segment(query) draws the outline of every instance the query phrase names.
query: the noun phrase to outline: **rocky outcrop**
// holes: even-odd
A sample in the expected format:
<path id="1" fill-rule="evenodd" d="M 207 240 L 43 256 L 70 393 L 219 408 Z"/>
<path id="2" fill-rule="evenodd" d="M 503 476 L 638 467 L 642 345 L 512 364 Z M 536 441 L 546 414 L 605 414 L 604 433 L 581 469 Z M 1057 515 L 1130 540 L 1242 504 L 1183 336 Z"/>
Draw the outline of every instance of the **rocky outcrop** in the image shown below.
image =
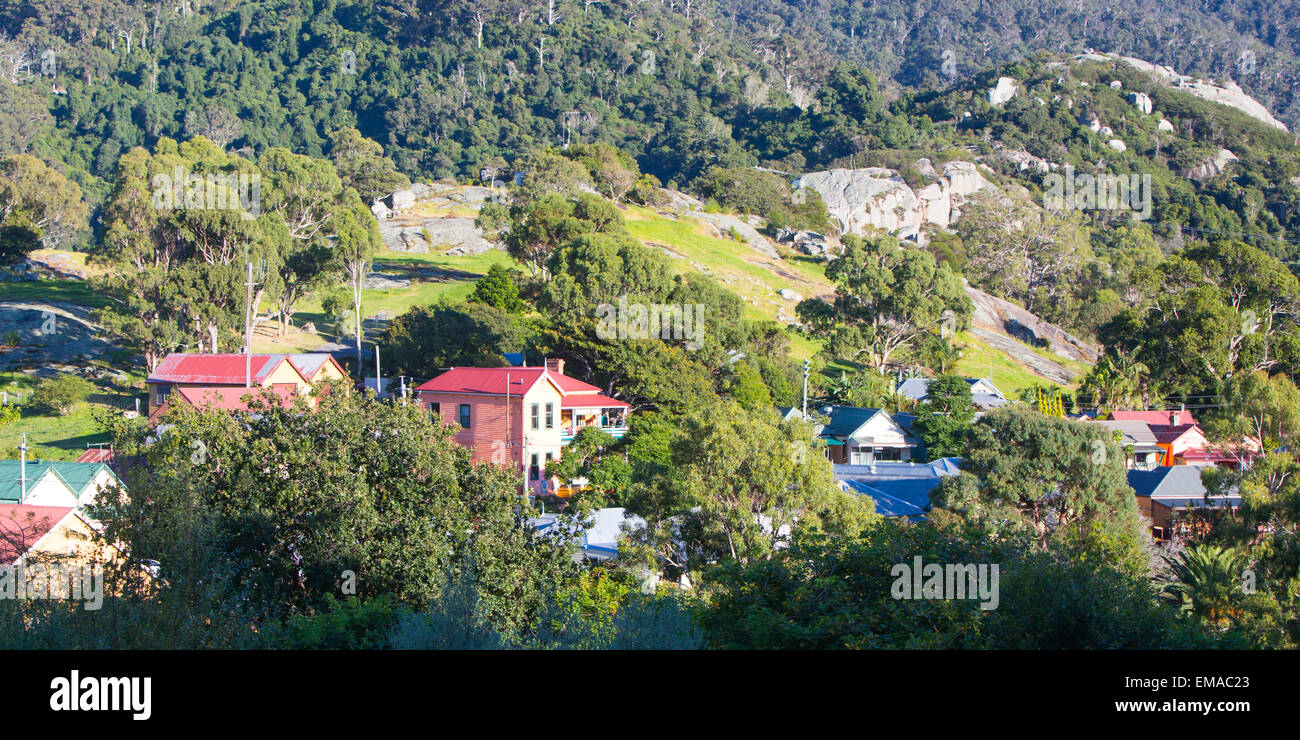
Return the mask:
<path id="1" fill-rule="evenodd" d="M 493 244 L 485 239 L 483 232 L 475 225 L 474 219 L 458 217 L 430 218 L 410 225 L 381 220 L 379 226 L 380 234 L 386 248 L 393 252 L 416 253 L 426 253 L 440 247 L 445 247 L 450 255 L 477 254 L 493 248 Z"/>
<path id="2" fill-rule="evenodd" d="M 32 370 L 45 375 L 53 366 L 79 365 L 105 357 L 117 349 L 107 340 L 104 328 L 93 320 L 91 310 L 74 304 L 19 301 L 0 301 L 0 327 L 4 327 L 4 333 L 14 332 L 18 337 L 17 345 L 0 350 L 0 371 Z"/>
<path id="3" fill-rule="evenodd" d="M 1157 125 L 1157 130 L 1163 132 L 1174 132 L 1174 127 L 1171 122 L 1166 119 L 1161 118 Z"/>
<path id="4" fill-rule="evenodd" d="M 925 225 L 947 228 L 960 217 L 960 207 L 969 197 L 982 190 L 997 188 L 981 174 L 975 163 L 956 161 L 945 164 L 941 175 L 924 159 L 916 167 L 924 174 L 929 169 L 931 181 L 915 192 L 895 170 L 883 168 L 839 169 L 805 174 L 794 182 L 794 188 L 808 187 L 816 190 L 823 199 L 832 218 L 837 219 L 841 232 L 863 234 L 867 228 L 881 229 L 905 238 L 919 238 Z"/>
<path id="5" fill-rule="evenodd" d="M 839 243 L 822 234 L 806 230 L 798 231 L 786 228 L 777 232 L 777 243 L 787 244 L 799 252 L 812 256 L 819 256 L 830 257 L 839 253 Z"/>
<path id="6" fill-rule="evenodd" d="M 1074 372 L 1034 351 L 1033 346 L 1044 348 L 1066 359 L 1092 364 L 1099 358 L 1101 349 L 1040 318 L 1022 307 L 968 285 L 965 291 L 975 307 L 971 319 L 973 332 L 1039 374 L 1062 384 L 1074 379 Z"/>
<path id="7" fill-rule="evenodd" d="M 1150 115 L 1153 110 L 1153 103 L 1149 96 L 1145 93 L 1137 92 L 1129 93 L 1128 99 L 1139 111 L 1145 115 Z"/>
<path id="8" fill-rule="evenodd" d="M 1238 157 L 1229 150 L 1221 148 L 1213 156 L 1199 164 L 1184 171 L 1183 176 L 1198 182 L 1205 182 L 1224 172 L 1230 164 L 1238 161 Z"/>
<path id="9" fill-rule="evenodd" d="M 1122 140 L 1116 139 L 1110 139 L 1107 143 L 1108 147 L 1117 152 L 1125 152 L 1127 149 L 1127 145 Z"/>
<path id="10" fill-rule="evenodd" d="M 1270 126 L 1287 131 L 1285 124 L 1275 118 L 1265 106 L 1247 94 L 1234 82 L 1229 80 L 1220 85 L 1213 82 L 1177 73 L 1171 67 L 1153 64 L 1144 60 L 1112 53 L 1089 52 L 1075 57 L 1080 61 L 1110 63 L 1121 60 L 1163 84 L 1182 90 L 1201 98 L 1237 109 Z"/>
<path id="11" fill-rule="evenodd" d="M 1001 105 L 1012 99 L 1015 95 L 1017 90 L 1015 80 L 1009 77 L 1000 77 L 994 87 L 989 90 L 988 95 L 989 102 L 993 105 Z"/>
<path id="12" fill-rule="evenodd" d="M 728 214 L 710 213 L 699 211 L 684 211 L 683 215 L 704 222 L 713 228 L 713 236 L 720 238 L 730 235 L 738 237 L 756 251 L 770 257 L 779 258 L 779 254 L 770 242 L 748 221 L 741 217 Z"/>

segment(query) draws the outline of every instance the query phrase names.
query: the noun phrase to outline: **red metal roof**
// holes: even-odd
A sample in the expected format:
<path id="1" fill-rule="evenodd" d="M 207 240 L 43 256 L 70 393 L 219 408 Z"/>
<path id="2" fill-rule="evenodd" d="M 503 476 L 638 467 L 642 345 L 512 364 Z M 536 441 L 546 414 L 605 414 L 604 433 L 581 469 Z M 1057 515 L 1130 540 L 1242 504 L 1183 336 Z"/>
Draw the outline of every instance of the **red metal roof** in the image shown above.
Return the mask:
<path id="1" fill-rule="evenodd" d="M 1175 411 L 1143 410 L 1118 410 L 1110 412 L 1111 419 L 1118 421 L 1140 421 L 1154 425 L 1170 425 L 1171 414 L 1174 414 L 1178 424 L 1183 425 L 1194 424 L 1195 422 L 1190 411 L 1184 409 Z"/>
<path id="2" fill-rule="evenodd" d="M 112 461 L 114 456 L 114 451 L 110 448 L 89 448 L 78 457 L 75 462 L 108 463 Z"/>
<path id="3" fill-rule="evenodd" d="M 615 407 L 630 408 L 630 404 L 599 394 L 583 393 L 585 394 L 574 394 L 563 397 L 560 408 L 606 408 Z"/>
<path id="4" fill-rule="evenodd" d="M 221 386 L 213 387 L 192 386 L 178 388 L 174 392 L 179 393 L 184 400 L 201 409 L 246 410 L 249 405 L 242 399 L 248 395 L 260 397 L 261 389 L 234 388 Z M 281 402 L 287 406 L 292 404 L 293 398 L 297 395 L 296 387 L 283 384 L 274 384 L 271 389 L 272 393 L 280 398 Z"/>
<path id="5" fill-rule="evenodd" d="M 228 354 L 204 354 L 172 353 L 160 362 L 147 379 L 148 383 L 178 383 L 220 385 L 243 385 L 245 381 L 246 365 L 245 355 L 236 353 Z M 251 358 L 251 380 L 259 384 L 288 357 L 283 354 L 254 354 Z"/>
<path id="6" fill-rule="evenodd" d="M 16 504 L 0 504 L 0 565 L 11 565 L 18 559 L 30 551 L 32 547 L 66 516 L 73 511 L 73 507 L 39 506 Z"/>
<path id="7" fill-rule="evenodd" d="M 563 394 L 587 392 L 592 393 L 600 391 L 596 387 L 565 375 L 547 371 L 544 367 L 521 367 L 493 368 L 455 367 L 418 386 L 415 390 L 423 392 L 462 393 L 497 395 L 505 395 L 508 375 L 510 395 L 520 395 L 528 391 L 545 373 L 560 389 Z"/>

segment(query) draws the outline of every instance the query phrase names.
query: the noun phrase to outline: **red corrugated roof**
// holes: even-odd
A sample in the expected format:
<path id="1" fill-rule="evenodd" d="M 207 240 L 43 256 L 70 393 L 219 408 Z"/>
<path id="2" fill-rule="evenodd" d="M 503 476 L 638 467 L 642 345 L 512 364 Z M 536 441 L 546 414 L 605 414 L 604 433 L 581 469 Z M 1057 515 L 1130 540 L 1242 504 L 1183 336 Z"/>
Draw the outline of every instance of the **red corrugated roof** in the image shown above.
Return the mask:
<path id="1" fill-rule="evenodd" d="M 1169 411 L 1147 410 L 1143 411 L 1133 410 L 1119 410 L 1109 412 L 1112 419 L 1118 421 L 1140 421 L 1150 424 L 1168 426 L 1171 418 L 1171 414 L 1175 414 L 1179 425 L 1187 425 L 1195 423 L 1191 412 L 1187 410 Z"/>
<path id="2" fill-rule="evenodd" d="M 630 404 L 599 394 L 584 393 L 565 396 L 561 402 L 561 408 L 602 408 L 617 407 L 630 408 Z"/>
<path id="3" fill-rule="evenodd" d="M 0 565 L 12 565 L 16 560 L 24 555 L 43 537 L 66 516 L 73 511 L 73 507 L 38 506 L 15 504 L 0 504 Z"/>
<path id="4" fill-rule="evenodd" d="M 243 385 L 245 381 L 246 365 L 245 354 L 202 354 L 174 353 L 167 356 L 150 375 L 147 382 L 154 383 L 177 383 L 223 385 Z M 288 357 L 283 354 L 254 354 L 251 358 L 251 376 L 253 383 L 260 383 Z"/>
<path id="5" fill-rule="evenodd" d="M 528 391 L 546 373 L 563 393 L 591 393 L 600 391 L 596 387 L 567 376 L 547 371 L 542 367 L 483 368 L 461 367 L 452 369 L 416 387 L 416 391 L 429 392 L 504 395 L 506 391 L 506 382 L 509 377 L 511 395 L 520 395 Z"/>
<path id="6" fill-rule="evenodd" d="M 111 462 L 114 456 L 114 451 L 110 448 L 89 448 L 77 458 L 75 462 L 103 463 L 107 463 Z"/>

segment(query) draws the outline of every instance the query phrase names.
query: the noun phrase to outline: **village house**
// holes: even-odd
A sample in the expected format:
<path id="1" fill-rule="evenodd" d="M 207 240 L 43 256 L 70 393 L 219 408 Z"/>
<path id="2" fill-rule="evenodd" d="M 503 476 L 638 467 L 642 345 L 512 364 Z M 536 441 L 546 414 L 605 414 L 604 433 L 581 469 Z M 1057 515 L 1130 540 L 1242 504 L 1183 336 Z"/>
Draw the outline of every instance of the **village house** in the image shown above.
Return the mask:
<path id="1" fill-rule="evenodd" d="M 287 402 L 300 395 L 306 395 L 326 382 L 347 382 L 347 374 L 333 357 L 327 354 L 253 354 L 251 358 L 243 354 L 204 354 L 172 353 L 162 360 L 146 380 L 148 391 L 148 415 L 156 419 L 168 404 L 183 404 L 203 408 L 242 409 L 248 407 L 242 400 L 248 393 L 268 389 Z"/>
<path id="2" fill-rule="evenodd" d="M 1160 541 L 1185 537 L 1209 525 L 1212 517 L 1233 512 L 1241 505 L 1240 495 L 1209 497 L 1201 478 L 1204 466 L 1176 465 L 1158 467 L 1152 470 L 1129 470 L 1128 481 L 1136 494 L 1139 511 L 1150 524 L 1153 537 Z"/>
<path id="3" fill-rule="evenodd" d="M 454 440 L 472 450 L 475 462 L 491 462 L 524 472 L 529 495 L 557 495 L 562 481 L 548 480 L 545 472 L 549 462 L 558 458 L 566 445 L 584 428 L 596 427 L 619 439 L 627 434 L 630 404 L 602 395 L 599 388 L 563 374 L 564 360 L 547 360 L 545 366 L 492 368 L 454 367 L 415 388 L 417 402 L 446 423 L 458 425 Z"/>
<path id="4" fill-rule="evenodd" d="M 877 461 L 909 461 L 918 454 L 919 442 L 905 427 L 882 409 L 832 405 L 824 405 L 817 408 L 810 414 L 815 422 L 815 430 L 826 446 L 827 457 L 835 464 L 867 465 Z M 798 408 L 784 407 L 778 409 L 785 420 L 799 418 L 802 413 Z M 824 424 L 816 420 L 818 415 L 827 419 Z"/>
<path id="5" fill-rule="evenodd" d="M 1126 468 L 1132 470 L 1151 470 L 1162 464 L 1167 451 L 1160 446 L 1156 435 L 1147 422 L 1139 420 L 1094 420 L 1084 419 L 1085 422 L 1108 429 L 1118 435 L 1120 444 L 1124 452 Z"/>
<path id="6" fill-rule="evenodd" d="M 47 561 L 108 562 L 119 555 L 114 549 L 98 542 L 96 537 L 101 526 L 74 507 L 0 503 L 0 566 Z"/>
<path id="7" fill-rule="evenodd" d="M 972 401 L 978 410 L 987 411 L 1007 405 L 1009 401 L 1003 393 L 993 385 L 990 380 L 981 378 L 964 378 L 971 387 Z M 931 379 L 922 377 L 915 377 L 904 380 L 896 389 L 899 394 L 916 402 L 923 401 L 928 395 L 928 389 Z"/>
<path id="8" fill-rule="evenodd" d="M 94 462 L 77 462 L 2 460 L 0 464 L 0 504 L 6 504 L 49 507 L 81 508 L 94 503 L 100 492 L 122 484 L 108 465 Z"/>
<path id="9" fill-rule="evenodd" d="M 876 512 L 886 517 L 905 518 L 915 521 L 925 518 L 931 506 L 930 495 L 944 477 L 957 475 L 960 471 L 958 458 L 942 458 L 923 464 L 892 462 L 880 462 L 867 466 L 835 466 L 835 476 L 842 490 L 869 496 L 873 499 Z"/>

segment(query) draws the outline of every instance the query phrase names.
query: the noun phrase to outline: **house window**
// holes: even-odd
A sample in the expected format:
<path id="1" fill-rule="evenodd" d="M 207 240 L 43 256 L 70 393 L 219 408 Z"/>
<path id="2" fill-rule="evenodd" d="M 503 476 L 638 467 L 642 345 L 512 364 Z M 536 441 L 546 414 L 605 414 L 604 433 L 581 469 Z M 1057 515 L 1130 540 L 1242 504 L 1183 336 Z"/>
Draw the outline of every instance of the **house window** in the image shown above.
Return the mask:
<path id="1" fill-rule="evenodd" d="M 158 385 L 156 388 L 156 398 L 155 405 L 162 405 L 165 401 L 171 390 L 171 385 Z"/>
<path id="2" fill-rule="evenodd" d="M 462 428 L 469 428 L 471 424 L 471 408 L 470 404 L 459 404 L 459 423 Z"/>
<path id="3" fill-rule="evenodd" d="M 433 417 L 435 422 L 439 421 L 440 413 L 440 403 L 432 403 L 432 401 L 429 405 L 430 412 Z"/>
<path id="4" fill-rule="evenodd" d="M 553 403 L 548 402 L 545 406 L 545 429 L 554 429 L 554 410 Z"/>
<path id="5" fill-rule="evenodd" d="M 539 463 L 539 454 L 533 453 L 530 460 L 529 479 L 531 481 L 536 481 L 540 478 Z"/>
<path id="6" fill-rule="evenodd" d="M 535 403 L 530 406 L 531 414 L 531 421 L 530 425 L 533 430 L 539 430 L 539 404 Z"/>

